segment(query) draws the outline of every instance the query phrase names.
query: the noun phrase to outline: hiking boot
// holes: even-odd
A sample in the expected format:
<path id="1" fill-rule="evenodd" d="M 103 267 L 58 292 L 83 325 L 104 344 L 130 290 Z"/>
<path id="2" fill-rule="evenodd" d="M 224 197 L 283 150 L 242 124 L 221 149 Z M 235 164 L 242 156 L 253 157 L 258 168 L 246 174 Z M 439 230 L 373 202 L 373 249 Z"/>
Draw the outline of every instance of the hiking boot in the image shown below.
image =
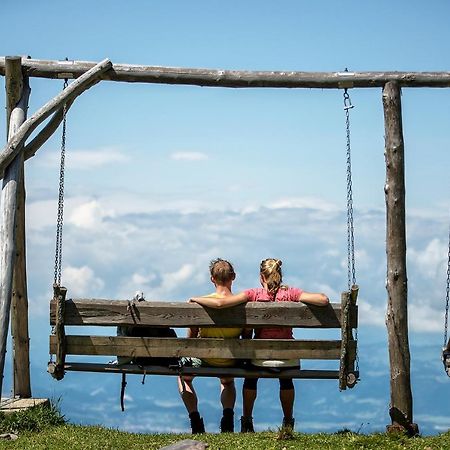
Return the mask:
<path id="1" fill-rule="evenodd" d="M 192 433 L 192 434 L 196 434 L 205 433 L 205 429 L 203 420 L 200 416 L 198 412 L 194 412 L 189 415 Z"/>
<path id="2" fill-rule="evenodd" d="M 230 433 L 234 432 L 234 412 L 231 408 L 227 408 L 223 410 L 223 415 L 220 422 L 220 429 L 221 433 L 230 432 Z"/>
<path id="3" fill-rule="evenodd" d="M 283 418 L 282 427 L 283 428 L 289 428 L 293 431 L 294 430 L 295 420 L 294 418 Z"/>
<path id="4" fill-rule="evenodd" d="M 241 433 L 254 433 L 253 418 L 250 416 L 241 416 Z"/>

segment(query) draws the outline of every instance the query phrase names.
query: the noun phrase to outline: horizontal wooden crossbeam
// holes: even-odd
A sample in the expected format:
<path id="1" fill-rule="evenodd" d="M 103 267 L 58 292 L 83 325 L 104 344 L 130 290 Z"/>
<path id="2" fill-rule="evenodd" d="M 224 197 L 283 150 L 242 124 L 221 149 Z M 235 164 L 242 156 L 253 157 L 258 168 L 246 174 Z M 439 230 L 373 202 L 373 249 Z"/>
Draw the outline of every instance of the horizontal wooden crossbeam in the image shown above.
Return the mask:
<path id="1" fill-rule="evenodd" d="M 339 370 L 329 370 L 279 369 L 258 368 L 254 367 L 248 369 L 239 367 L 227 367 L 223 368 L 209 367 L 201 367 L 197 368 L 189 367 L 183 367 L 181 370 L 176 367 L 154 366 L 139 366 L 134 364 L 122 365 L 87 363 L 67 362 L 64 367 L 65 371 L 91 372 L 100 373 L 116 373 L 177 376 L 181 373 L 185 375 L 193 375 L 205 377 L 220 377 L 227 376 L 239 378 L 283 378 L 306 379 L 339 379 Z M 359 373 L 355 372 L 357 378 Z"/>
<path id="2" fill-rule="evenodd" d="M 265 327 L 282 326 L 308 328 L 341 328 L 341 304 L 333 303 L 326 307 L 306 305 L 302 303 L 287 302 L 269 303 L 249 303 L 230 308 L 219 309 L 205 308 L 198 305 L 184 302 L 172 302 L 150 301 L 132 303 L 124 300 L 86 299 L 74 299 L 65 301 L 64 325 L 69 325 L 104 326 L 127 325 L 163 327 L 207 327 L 212 326 Z M 357 306 L 352 305 L 350 312 L 350 323 L 352 328 L 357 328 Z M 53 326 L 56 321 L 56 303 L 52 299 L 50 307 L 50 322 Z"/>
<path id="3" fill-rule="evenodd" d="M 450 72 L 310 72 L 288 71 L 254 71 L 169 67 L 122 64 L 114 64 L 111 69 L 103 75 L 101 79 L 124 82 L 154 83 L 239 88 L 261 88 L 265 87 L 276 88 L 364 88 L 383 87 L 388 81 L 397 81 L 401 87 L 450 87 Z M 77 78 L 93 67 L 97 63 L 85 61 L 62 61 L 30 59 L 22 58 L 22 64 L 28 77 L 53 78 L 60 79 L 67 78 L 71 79 Z M 0 75 L 5 75 L 5 57 L 0 57 Z"/>
<path id="4" fill-rule="evenodd" d="M 200 358 L 265 359 L 321 359 L 326 360 L 339 359 L 341 352 L 341 340 L 283 340 L 261 339 L 231 339 L 209 338 L 152 338 L 109 336 L 91 336 L 67 335 L 65 343 L 66 354 L 81 355 L 140 357 L 181 357 L 192 356 Z M 356 341 L 352 340 L 348 345 L 348 351 L 351 359 L 355 359 Z M 57 347 L 57 341 L 55 336 L 50 336 L 50 353 L 55 354 Z"/>

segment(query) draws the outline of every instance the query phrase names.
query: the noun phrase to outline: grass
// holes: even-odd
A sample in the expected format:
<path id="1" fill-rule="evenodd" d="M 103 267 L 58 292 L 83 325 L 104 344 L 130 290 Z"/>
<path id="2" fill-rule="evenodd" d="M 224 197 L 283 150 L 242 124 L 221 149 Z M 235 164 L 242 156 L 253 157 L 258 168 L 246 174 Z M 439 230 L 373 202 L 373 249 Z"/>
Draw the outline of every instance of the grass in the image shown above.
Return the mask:
<path id="1" fill-rule="evenodd" d="M 258 449 L 275 450 L 306 449 L 310 450 L 343 449 L 362 449 L 425 450 L 450 449 L 450 431 L 437 436 L 409 438 L 402 434 L 386 434 L 382 433 L 367 435 L 344 431 L 334 434 L 317 434 L 289 433 L 279 430 L 247 434 L 206 434 L 193 436 L 186 434 L 135 434 L 94 426 L 80 426 L 68 424 L 60 414 L 58 407 L 53 404 L 49 407 L 38 406 L 29 410 L 8 415 L 0 415 L 0 433 L 14 433 L 19 436 L 15 441 L 0 439 L 0 449 L 30 449 L 97 450 L 139 449 L 146 450 L 159 449 L 185 439 L 193 439 L 207 443 L 210 450 L 254 450 Z"/>

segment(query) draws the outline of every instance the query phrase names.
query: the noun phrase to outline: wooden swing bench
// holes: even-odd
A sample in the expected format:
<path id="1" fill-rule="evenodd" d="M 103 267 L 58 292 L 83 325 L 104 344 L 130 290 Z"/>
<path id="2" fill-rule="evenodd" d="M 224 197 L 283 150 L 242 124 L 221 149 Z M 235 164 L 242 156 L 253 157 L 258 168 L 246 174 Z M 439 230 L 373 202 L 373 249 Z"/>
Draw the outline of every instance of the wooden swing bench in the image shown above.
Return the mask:
<path id="1" fill-rule="evenodd" d="M 55 356 L 55 361 L 49 361 L 48 370 L 55 379 L 62 379 L 66 371 L 72 371 L 154 375 L 191 375 L 212 377 L 223 376 L 271 378 L 320 379 L 338 379 L 340 390 L 355 386 L 360 373 L 355 369 L 357 342 L 353 337 L 353 329 L 357 328 L 357 286 L 342 294 L 340 303 L 332 303 L 326 307 L 311 306 L 300 303 L 251 303 L 223 309 L 204 308 L 199 305 L 185 302 L 169 302 L 81 299 L 65 300 L 66 288 L 55 287 L 55 295 L 50 305 L 50 324 L 54 327 L 50 340 L 50 354 Z M 251 328 L 288 326 L 293 328 L 340 329 L 340 340 L 268 339 L 173 338 L 117 336 L 117 326 L 133 326 L 181 328 L 214 326 Z M 165 366 L 157 365 L 119 364 L 100 362 L 66 362 L 66 355 L 116 357 L 140 357 L 173 358 L 187 357 L 236 359 L 236 367 L 187 367 L 174 364 Z M 240 364 L 251 359 L 337 360 L 336 370 L 307 370 L 299 368 L 282 369 L 264 368 Z M 97 326 L 110 329 L 109 335 L 90 335 L 66 334 L 66 325 L 72 328 Z"/>

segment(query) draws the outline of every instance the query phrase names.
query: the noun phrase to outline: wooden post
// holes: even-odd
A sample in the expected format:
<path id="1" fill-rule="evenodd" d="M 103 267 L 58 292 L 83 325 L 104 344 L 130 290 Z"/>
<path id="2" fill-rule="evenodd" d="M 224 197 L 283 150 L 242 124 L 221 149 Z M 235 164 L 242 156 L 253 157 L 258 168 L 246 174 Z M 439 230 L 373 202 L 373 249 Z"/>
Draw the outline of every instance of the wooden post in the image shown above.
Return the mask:
<path id="1" fill-rule="evenodd" d="M 402 124 L 401 99 L 401 90 L 397 82 L 388 82 L 384 87 L 382 97 L 384 110 L 385 130 L 385 145 L 386 179 L 385 191 L 387 226 L 386 231 L 387 273 L 387 286 L 388 299 L 386 321 L 388 337 L 390 368 L 390 408 L 389 412 L 392 424 L 387 427 L 388 431 L 404 431 L 411 435 L 418 434 L 418 427 L 413 421 L 412 395 L 410 377 L 410 357 L 408 333 L 407 308 L 406 242 L 405 213 L 404 146 Z"/>
<path id="2" fill-rule="evenodd" d="M 11 317 L 13 372 L 13 397 L 31 398 L 29 350 L 28 311 L 27 281 L 26 270 L 25 218 L 25 194 L 24 169 L 22 165 L 20 178 L 18 182 L 18 190 L 16 220 L 16 250 L 13 279 L 13 291 Z M 29 94 L 28 78 L 22 75 L 21 57 L 7 57 L 7 64 L 9 68 L 6 80 L 8 137 L 15 133 L 26 119 L 27 107 L 27 102 L 19 104 L 23 92 L 28 98 Z"/>
<path id="3" fill-rule="evenodd" d="M 54 295 L 54 299 L 56 303 L 56 320 L 54 332 L 56 337 L 56 362 L 52 362 L 48 364 L 48 371 L 55 379 L 59 380 L 63 379 L 65 373 L 64 370 L 66 351 L 65 322 L 65 306 L 67 289 L 56 284 L 53 285 Z"/>
<path id="4" fill-rule="evenodd" d="M 22 175 L 19 181 L 16 220 L 16 255 L 13 280 L 13 291 L 11 317 L 13 372 L 13 396 L 21 398 L 31 398 L 30 362 L 29 349 L 28 306 L 26 262 L 25 207 L 25 197 L 26 199 L 24 176 L 24 167 L 22 167 Z"/>
<path id="5" fill-rule="evenodd" d="M 17 369 L 22 372 L 21 380 L 25 382 L 22 386 L 22 391 L 25 396 L 31 396 L 31 390 L 29 380 L 28 330 L 27 315 L 26 284 L 25 264 L 24 255 L 19 258 L 20 267 L 15 265 L 17 252 L 24 252 L 25 248 L 24 221 L 24 215 L 20 214 L 21 219 L 17 221 L 19 204 L 22 212 L 24 207 L 19 198 L 21 194 L 24 195 L 23 180 L 23 152 L 20 152 L 5 171 L 2 190 L 1 209 L 0 249 L 1 253 L 0 290 L 0 392 L 2 387 L 9 320 L 14 278 L 22 301 L 14 302 L 19 308 L 15 317 L 20 316 L 19 323 L 15 322 L 14 328 L 17 339 L 16 343 L 20 346 L 20 342 L 25 342 L 25 346 L 20 350 L 21 360 L 25 365 Z M 21 57 L 7 57 L 6 62 L 7 122 L 8 128 L 8 135 L 13 135 L 26 119 L 26 115 L 30 91 L 27 78 L 22 77 Z M 16 235 L 18 231 L 21 242 L 18 249 Z"/>

